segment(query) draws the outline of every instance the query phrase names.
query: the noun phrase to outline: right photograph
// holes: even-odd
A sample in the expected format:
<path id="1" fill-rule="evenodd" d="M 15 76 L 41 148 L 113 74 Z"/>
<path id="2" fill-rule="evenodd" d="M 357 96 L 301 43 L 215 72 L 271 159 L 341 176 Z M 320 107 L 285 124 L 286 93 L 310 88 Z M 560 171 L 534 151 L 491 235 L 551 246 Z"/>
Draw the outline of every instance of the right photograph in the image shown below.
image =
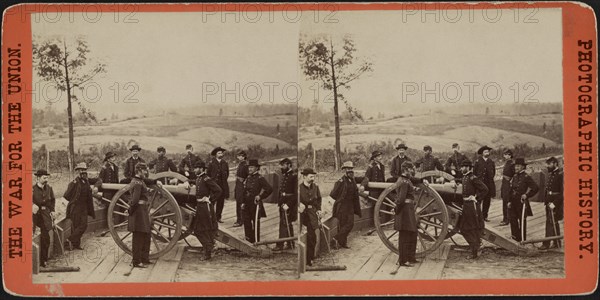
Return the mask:
<path id="1" fill-rule="evenodd" d="M 298 46 L 298 76 L 303 93 L 298 105 L 299 258 L 300 280 L 406 280 L 564 278 L 563 217 L 563 135 L 562 14 L 561 9 L 540 9 L 531 14 L 515 15 L 513 10 L 497 10 L 496 17 L 483 10 L 419 11 L 337 11 L 320 23 L 310 15 L 303 16 Z"/>

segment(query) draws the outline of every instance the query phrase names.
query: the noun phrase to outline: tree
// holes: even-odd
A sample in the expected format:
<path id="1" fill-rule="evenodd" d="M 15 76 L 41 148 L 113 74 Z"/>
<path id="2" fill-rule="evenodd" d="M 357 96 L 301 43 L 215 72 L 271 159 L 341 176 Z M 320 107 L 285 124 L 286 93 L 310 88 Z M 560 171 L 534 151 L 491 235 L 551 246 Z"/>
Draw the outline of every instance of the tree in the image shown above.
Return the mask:
<path id="1" fill-rule="evenodd" d="M 84 84 L 94 78 L 98 74 L 106 72 L 106 65 L 99 62 L 92 62 L 88 55 L 90 51 L 86 40 L 82 37 L 76 37 L 74 41 L 68 42 L 64 36 L 42 39 L 36 35 L 33 42 L 33 53 L 34 66 L 38 75 L 45 81 L 54 83 L 56 88 L 62 92 L 66 91 L 67 95 L 67 111 L 69 134 L 69 153 L 70 161 L 73 162 L 74 156 L 74 137 L 72 103 L 74 102 L 78 104 L 80 110 L 84 117 L 96 121 L 95 115 L 90 110 L 85 108 L 83 104 L 74 93 L 75 88 L 82 90 Z"/>
<path id="2" fill-rule="evenodd" d="M 341 164 L 340 129 L 339 101 L 343 101 L 348 112 L 353 117 L 363 120 L 362 116 L 356 109 L 351 106 L 342 93 L 342 89 L 350 89 L 350 83 L 358 78 L 365 73 L 373 70 L 372 63 L 365 59 L 360 59 L 355 56 L 356 49 L 353 39 L 348 35 L 335 39 L 331 36 L 325 35 L 317 35 L 310 37 L 306 35 L 301 35 L 299 46 L 299 57 L 301 66 L 306 77 L 310 80 L 320 80 L 322 83 L 322 88 L 333 92 L 335 135 L 335 158 L 336 170 Z"/>

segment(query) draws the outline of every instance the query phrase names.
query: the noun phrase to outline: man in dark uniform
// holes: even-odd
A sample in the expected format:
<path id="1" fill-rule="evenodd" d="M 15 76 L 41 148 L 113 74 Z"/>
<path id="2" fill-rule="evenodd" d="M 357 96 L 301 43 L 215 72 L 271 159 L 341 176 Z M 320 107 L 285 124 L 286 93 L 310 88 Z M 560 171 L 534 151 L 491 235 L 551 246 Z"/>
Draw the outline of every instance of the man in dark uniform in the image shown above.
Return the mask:
<path id="1" fill-rule="evenodd" d="M 294 236 L 293 222 L 297 220 L 297 208 L 298 200 L 296 196 L 298 184 L 298 178 L 292 167 L 292 161 L 287 158 L 283 158 L 280 162 L 282 176 L 280 181 L 278 202 L 280 222 L 279 223 L 279 238 L 292 237 Z M 284 242 L 279 242 L 273 250 L 275 251 L 279 251 L 283 250 Z M 292 249 L 294 244 L 293 241 L 288 241 L 285 249 Z"/>
<path id="2" fill-rule="evenodd" d="M 273 190 L 270 184 L 259 173 L 260 164 L 258 164 L 258 160 L 250 159 L 248 164 L 249 174 L 245 182 L 244 194 L 245 196 L 242 206 L 244 229 L 246 239 L 252 243 L 260 241 L 260 218 L 266 217 L 266 212 L 263 205 L 262 200 L 266 198 L 271 194 Z M 257 209 L 258 211 L 258 218 L 257 215 Z"/>
<path id="3" fill-rule="evenodd" d="M 128 183 L 132 180 L 130 179 L 135 176 L 135 166 L 139 163 L 145 163 L 145 160 L 138 156 L 141 149 L 137 144 L 135 145 L 134 145 L 129 149 L 132 155 L 132 156 L 128 158 L 125 162 L 124 171 L 124 176 L 125 178 L 121 180 L 121 183 Z"/>
<path id="4" fill-rule="evenodd" d="M 213 204 L 211 203 L 220 197 L 221 189 L 206 173 L 206 167 L 204 162 L 200 161 L 196 161 L 194 167 L 194 172 L 196 173 L 195 186 L 195 193 L 197 201 L 194 225 L 194 234 L 202 245 L 204 253 L 203 260 L 207 260 L 211 258 L 215 242 L 214 242 L 218 228 L 218 223 L 216 218 Z"/>
<path id="5" fill-rule="evenodd" d="M 229 174 L 229 167 L 227 162 L 223 158 L 226 150 L 220 147 L 217 147 L 211 151 L 212 158 L 208 165 L 208 169 L 207 173 L 219 186 L 222 190 L 221 196 L 215 201 L 216 205 L 216 215 L 218 223 L 222 223 L 222 213 L 224 206 L 224 202 L 229 196 L 229 187 L 227 181 Z"/>
<path id="6" fill-rule="evenodd" d="M 354 213 L 360 217 L 361 217 L 361 213 L 358 190 L 355 180 L 353 169 L 354 165 L 351 161 L 343 162 L 342 169 L 345 173 L 334 185 L 330 195 L 335 201 L 333 207 L 332 216 L 338 220 L 338 232 L 335 237 L 332 238 L 332 246 L 337 249 L 338 247 L 349 248 L 347 241 L 347 237 L 354 225 Z"/>
<path id="7" fill-rule="evenodd" d="M 239 162 L 236 171 L 236 180 L 234 190 L 234 195 L 236 202 L 236 221 L 233 226 L 238 227 L 242 226 L 242 211 L 241 209 L 244 198 L 244 182 L 249 174 L 248 168 L 247 155 L 245 151 L 239 151 L 237 154 L 237 158 Z"/>
<path id="8" fill-rule="evenodd" d="M 396 150 L 398 151 L 398 155 L 393 158 L 390 167 L 390 172 L 392 179 L 390 179 L 394 182 L 396 182 L 399 176 L 401 176 L 401 165 L 406 161 L 412 161 L 409 157 L 405 155 L 406 150 L 408 149 L 406 145 L 402 143 L 398 145 L 397 144 Z"/>
<path id="9" fill-rule="evenodd" d="M 474 164 L 474 168 L 473 173 L 485 184 L 488 189 L 488 193 L 484 198 L 480 200 L 482 203 L 482 212 L 484 221 L 489 222 L 488 215 L 489 210 L 491 202 L 491 198 L 496 197 L 496 188 L 494 180 L 496 169 L 494 161 L 489 157 L 492 149 L 486 145 L 480 148 L 477 153 L 481 156 L 476 159 Z"/>
<path id="10" fill-rule="evenodd" d="M 55 205 L 55 199 L 52 187 L 47 183 L 50 175 L 46 170 L 40 169 L 33 174 L 36 176 L 36 183 L 33 187 L 33 191 L 32 198 L 34 215 L 33 216 L 34 224 L 41 229 L 40 238 L 40 267 L 47 267 L 48 255 L 48 250 L 50 242 L 50 233 L 53 229 L 53 221 Z"/>
<path id="11" fill-rule="evenodd" d="M 509 224 L 509 217 L 508 204 L 510 200 L 510 182 L 515 173 L 515 169 L 513 159 L 513 154 L 511 150 L 507 148 L 503 154 L 505 161 L 502 173 L 501 195 L 503 208 L 503 221 L 498 225 L 504 226 Z"/>
<path id="12" fill-rule="evenodd" d="M 102 191 L 102 197 L 106 199 L 111 200 L 117 190 L 101 190 L 102 183 L 119 183 L 118 175 L 119 171 L 118 167 L 115 163 L 116 157 L 116 153 L 108 151 L 105 155 L 104 162 L 99 173 L 98 178 L 94 185 L 97 189 Z"/>
<path id="13" fill-rule="evenodd" d="M 186 155 L 181 161 L 178 167 L 178 169 L 179 173 L 185 176 L 189 179 L 194 181 L 196 176 L 194 172 L 193 172 L 195 164 L 198 161 L 202 161 L 202 159 L 201 159 L 193 153 L 193 147 L 191 144 L 187 144 L 189 145 L 186 145 L 186 150 L 187 154 Z"/>
<path id="14" fill-rule="evenodd" d="M 415 174 L 415 168 L 412 162 L 404 162 L 401 166 L 402 172 L 398 180 L 398 184 L 395 195 L 395 202 L 396 206 L 394 209 L 395 218 L 394 219 L 394 230 L 397 230 L 399 235 L 398 244 L 399 253 L 398 266 L 412 267 L 412 263 L 418 262 L 415 258 L 417 241 L 417 222 L 415 212 L 415 188 L 410 180 Z"/>
<path id="15" fill-rule="evenodd" d="M 316 172 L 310 168 L 305 168 L 301 173 L 303 176 L 303 181 L 299 188 L 299 199 L 300 203 L 299 208 L 300 215 L 302 225 L 306 226 L 307 230 L 307 236 L 306 265 L 312 266 L 312 261 L 315 257 L 316 237 L 316 233 L 319 228 L 319 219 L 321 215 L 321 205 L 322 199 L 318 185 L 314 183 Z"/>
<path id="16" fill-rule="evenodd" d="M 154 173 L 158 173 L 170 171 L 173 172 L 177 172 L 178 170 L 172 160 L 166 157 L 166 150 L 163 146 L 159 146 L 157 149 L 158 157 L 149 163 L 148 166 L 150 169 L 154 169 Z"/>
<path id="17" fill-rule="evenodd" d="M 72 230 L 70 235 L 66 242 L 67 249 L 71 250 L 75 249 L 84 250 L 81 246 L 81 238 L 87 229 L 88 221 L 88 215 L 94 218 L 95 216 L 92 193 L 87 173 L 87 165 L 83 162 L 76 165 L 75 170 L 79 172 L 78 176 L 73 181 L 69 183 L 66 191 L 64 197 L 68 202 L 66 213 L 66 218 L 70 219 L 72 223 Z"/>
<path id="18" fill-rule="evenodd" d="M 374 151 L 371 156 L 369 165 L 367 168 L 365 175 L 361 184 L 363 188 L 366 188 L 369 182 L 385 182 L 385 167 L 380 161 L 381 155 L 382 157 L 382 152 L 378 151 Z M 368 189 L 370 197 L 378 198 L 382 191 L 381 189 L 375 189 L 372 188 Z"/>
<path id="19" fill-rule="evenodd" d="M 432 147 L 428 145 L 423 146 L 424 156 L 418 160 L 415 163 L 422 173 L 423 172 L 424 172 L 432 170 L 438 170 L 443 171 L 444 169 L 438 158 L 432 155 Z"/>
<path id="20" fill-rule="evenodd" d="M 509 213 L 509 218 L 512 238 L 518 241 L 526 240 L 526 218 L 533 215 L 528 199 L 534 196 L 539 191 L 539 187 L 531 177 L 525 172 L 526 166 L 525 160 L 522 158 L 516 158 L 514 163 L 516 172 L 511 181 L 510 200 L 508 205 Z"/>
<path id="21" fill-rule="evenodd" d="M 463 173 L 458 170 L 461 168 L 462 162 L 468 160 L 466 156 L 460 151 L 460 147 L 458 143 L 452 143 L 452 149 L 453 153 L 447 160 L 444 166 L 445 168 L 445 172 L 457 178 L 461 178 Z"/>
<path id="22" fill-rule="evenodd" d="M 485 223 L 483 217 L 480 199 L 485 199 L 487 193 L 489 192 L 487 187 L 478 177 L 473 174 L 473 166 L 471 162 L 467 160 L 461 162 L 462 184 L 462 193 L 463 203 L 459 226 L 461 233 L 469 245 L 471 253 L 467 258 L 470 259 L 476 259 L 480 254 L 480 249 L 482 232 L 485 227 Z"/>
<path id="23" fill-rule="evenodd" d="M 148 196 L 153 190 L 146 185 L 145 181 L 149 173 L 146 163 L 138 163 L 135 167 L 135 173 L 130 183 L 131 187 L 130 191 L 131 197 L 129 203 L 128 216 L 128 229 L 132 234 L 132 266 L 138 268 L 147 268 L 146 264 L 150 264 L 149 256 L 151 239 L 151 222 L 149 214 L 148 200 Z M 156 183 L 160 188 L 163 184 L 158 180 Z"/>
<path id="24" fill-rule="evenodd" d="M 554 157 L 550 157 L 546 162 L 548 173 L 548 177 L 545 188 L 545 196 L 544 200 L 546 211 L 546 237 L 560 236 L 560 227 L 558 221 L 563 219 L 563 172 L 559 169 L 558 160 Z M 551 243 L 548 241 L 544 241 L 542 246 L 538 249 L 542 250 L 546 250 L 550 248 L 560 248 L 560 240 L 556 240 Z"/>

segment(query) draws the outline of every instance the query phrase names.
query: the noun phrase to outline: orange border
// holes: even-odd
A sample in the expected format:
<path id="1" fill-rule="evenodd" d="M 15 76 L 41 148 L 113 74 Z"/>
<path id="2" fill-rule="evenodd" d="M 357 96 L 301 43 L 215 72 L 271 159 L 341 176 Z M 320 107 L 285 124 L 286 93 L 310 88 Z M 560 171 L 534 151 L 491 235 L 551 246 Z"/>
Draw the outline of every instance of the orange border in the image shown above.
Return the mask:
<path id="1" fill-rule="evenodd" d="M 381 281 L 355 282 L 341 281 L 325 282 L 303 281 L 261 282 L 163 283 L 62 284 L 58 285 L 32 284 L 30 255 L 31 235 L 31 206 L 27 205 L 31 195 L 32 180 L 31 175 L 31 147 L 24 147 L 22 153 L 23 171 L 10 173 L 7 168 L 7 161 L 3 161 L 3 221 L 2 232 L 4 283 L 7 290 L 19 295 L 67 295 L 71 296 L 106 295 L 273 295 L 393 295 L 536 294 L 545 295 L 590 293 L 596 288 L 598 277 L 598 248 L 593 251 L 597 253 L 587 254 L 578 251 L 579 223 L 585 219 L 578 214 L 582 210 L 575 204 L 578 197 L 578 178 L 589 178 L 593 180 L 593 214 L 594 246 L 598 247 L 598 183 L 598 171 L 597 162 L 592 162 L 592 170 L 585 172 L 578 171 L 578 89 L 579 83 L 578 40 L 593 41 L 592 91 L 593 117 L 592 124 L 588 126 L 593 131 L 591 158 L 597 159 L 597 71 L 596 22 L 593 10 L 584 4 L 563 2 L 546 2 L 542 3 L 503 3 L 499 4 L 483 3 L 396 3 L 360 4 L 192 4 L 94 4 L 105 12 L 122 11 L 125 5 L 133 6 L 139 12 L 237 11 L 352 10 L 470 9 L 552 8 L 562 8 L 563 26 L 564 145 L 565 163 L 565 200 L 571 203 L 565 206 L 565 249 L 566 279 L 466 280 L 404 281 Z M 2 108 L 3 120 L 7 120 L 7 104 L 12 103 L 31 103 L 31 94 L 27 94 L 32 80 L 30 13 L 37 12 L 48 4 L 22 4 L 8 8 L 4 13 L 2 52 Z M 7 49 L 21 43 L 22 88 L 24 92 L 14 95 L 7 95 Z M 4 159 L 9 159 L 8 144 L 20 141 L 24 143 L 31 140 L 31 106 L 22 105 L 22 131 L 19 135 L 9 134 L 7 126 L 2 126 Z M 8 219 L 9 196 L 8 179 L 23 177 L 23 200 L 15 202 L 22 206 L 22 214 Z M 21 226 L 23 230 L 24 259 L 8 259 L 9 228 Z M 91 4 L 81 5 L 54 5 L 53 10 L 80 12 Z"/>

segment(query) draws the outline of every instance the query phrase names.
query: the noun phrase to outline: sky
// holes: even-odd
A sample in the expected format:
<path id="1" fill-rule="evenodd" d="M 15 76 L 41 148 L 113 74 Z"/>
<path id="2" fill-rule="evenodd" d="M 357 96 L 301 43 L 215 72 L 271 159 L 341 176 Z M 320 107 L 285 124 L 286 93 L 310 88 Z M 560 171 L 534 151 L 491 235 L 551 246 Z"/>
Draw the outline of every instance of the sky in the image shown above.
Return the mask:
<path id="1" fill-rule="evenodd" d="M 537 11 L 499 10 L 485 14 L 482 10 L 429 12 L 383 11 L 338 12 L 316 16 L 306 11 L 293 21 L 278 14 L 269 17 L 264 15 L 250 22 L 248 16 L 223 15 L 206 16 L 199 13 L 136 13 L 133 17 L 137 23 L 124 23 L 126 14 L 105 14 L 93 23 L 78 14 L 51 21 L 42 16 L 32 18 L 32 34 L 39 37 L 63 36 L 72 41 L 77 36 L 84 36 L 90 47 L 90 58 L 107 63 L 107 72 L 94 80 L 81 97 L 96 102 L 87 104 L 92 109 L 103 112 L 132 107 L 133 103 L 123 103 L 126 98 L 138 100 L 136 108 L 182 108 L 203 103 L 235 102 L 294 103 L 309 107 L 316 98 L 323 106 L 332 106 L 322 102 L 327 93 L 320 91 L 316 97 L 314 82 L 306 81 L 298 64 L 298 40 L 300 32 L 307 34 L 326 33 L 335 39 L 344 34 L 352 35 L 360 57 L 367 57 L 373 64 L 373 71 L 353 82 L 351 90 L 344 92 L 347 100 L 366 115 L 373 115 L 381 111 L 410 109 L 416 105 L 452 105 L 469 101 L 507 104 L 535 100 L 545 103 L 562 101 L 562 22 L 560 9 L 541 9 Z M 36 106 L 42 106 L 51 95 L 39 97 Z"/>

